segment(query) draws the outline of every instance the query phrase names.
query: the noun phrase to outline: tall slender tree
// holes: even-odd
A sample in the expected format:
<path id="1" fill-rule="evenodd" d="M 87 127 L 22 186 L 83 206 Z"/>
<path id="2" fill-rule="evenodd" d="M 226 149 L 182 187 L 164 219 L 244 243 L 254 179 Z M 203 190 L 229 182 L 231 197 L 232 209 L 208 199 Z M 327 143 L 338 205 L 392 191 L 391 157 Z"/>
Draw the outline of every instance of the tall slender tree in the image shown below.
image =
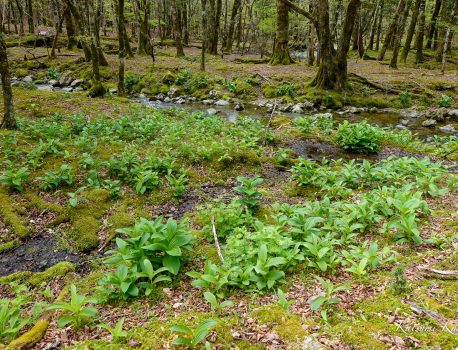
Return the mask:
<path id="1" fill-rule="evenodd" d="M 424 62 L 424 55 L 423 51 L 425 31 L 426 17 L 426 0 L 421 0 L 420 6 L 420 10 L 418 27 L 416 37 L 415 48 L 416 46 L 416 56 L 415 61 L 416 63 L 420 63 Z"/>
<path id="2" fill-rule="evenodd" d="M 9 129 L 16 129 L 17 125 L 16 120 L 14 115 L 13 100 L 13 96 L 11 84 L 7 54 L 7 49 L 2 32 L 0 32 L 0 71 L 1 79 L 3 90 L 3 97 L 4 113 L 2 121 L 0 123 L 0 128 Z"/>
<path id="3" fill-rule="evenodd" d="M 118 87 L 117 85 L 118 92 L 118 96 L 125 96 L 125 86 L 124 82 L 125 64 L 125 57 L 126 57 L 124 28 L 125 24 L 124 13 L 124 6 L 125 8 L 124 0 L 117 0 L 117 18 L 119 51 L 118 52 Z"/>

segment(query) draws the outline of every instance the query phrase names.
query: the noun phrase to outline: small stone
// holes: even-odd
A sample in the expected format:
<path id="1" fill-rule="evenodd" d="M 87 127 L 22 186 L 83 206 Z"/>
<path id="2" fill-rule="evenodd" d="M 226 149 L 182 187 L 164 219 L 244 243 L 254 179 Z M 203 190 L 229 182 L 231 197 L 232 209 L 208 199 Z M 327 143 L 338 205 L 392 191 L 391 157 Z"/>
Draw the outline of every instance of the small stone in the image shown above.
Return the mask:
<path id="1" fill-rule="evenodd" d="M 453 134 L 454 133 L 457 131 L 453 125 L 451 124 L 446 125 L 441 127 L 439 127 L 439 129 L 441 132 Z"/>
<path id="2" fill-rule="evenodd" d="M 165 94 L 161 93 L 157 94 L 155 97 L 157 100 L 162 101 L 166 98 Z"/>
<path id="3" fill-rule="evenodd" d="M 437 123 L 437 121 L 433 119 L 428 119 L 422 122 L 422 126 L 427 127 L 434 127 Z"/>
<path id="4" fill-rule="evenodd" d="M 447 111 L 446 116 L 450 118 L 458 120 L 458 109 L 455 109 Z"/>
<path id="5" fill-rule="evenodd" d="M 31 75 L 29 75 L 23 78 L 23 82 L 29 83 L 33 82 L 33 79 Z"/>
<path id="6" fill-rule="evenodd" d="M 65 87 L 61 89 L 63 90 L 61 91 L 68 92 L 73 92 L 73 88 L 69 87 Z"/>
<path id="7" fill-rule="evenodd" d="M 169 97 L 173 97 L 175 96 L 177 92 L 177 88 L 173 86 L 171 87 L 170 88 L 167 94 Z"/>
<path id="8" fill-rule="evenodd" d="M 220 92 L 216 90 L 212 90 L 209 92 L 209 96 L 213 98 L 218 98 L 218 97 L 220 94 Z"/>
<path id="9" fill-rule="evenodd" d="M 77 79 L 73 80 L 71 84 L 69 85 L 74 88 L 78 86 L 79 86 L 84 83 L 84 80 L 82 79 Z"/>
<path id="10" fill-rule="evenodd" d="M 215 103 L 216 102 L 212 99 L 206 99 L 202 100 L 202 103 L 206 105 L 211 105 Z"/>
<path id="11" fill-rule="evenodd" d="M 109 93 L 111 94 L 115 94 L 119 91 L 117 89 L 113 88 L 111 89 L 109 89 Z"/>
<path id="12" fill-rule="evenodd" d="M 234 108 L 236 111 L 243 111 L 245 108 L 243 104 L 241 103 L 237 103 Z"/>
<path id="13" fill-rule="evenodd" d="M 324 349 L 322 345 L 312 337 L 310 336 L 308 337 L 307 337 L 302 340 L 301 349 L 304 350 L 320 350 Z"/>
<path id="14" fill-rule="evenodd" d="M 171 98 L 167 96 L 167 98 L 166 96 L 163 100 L 163 102 L 168 103 L 172 102 L 171 101 Z"/>
<path id="15" fill-rule="evenodd" d="M 50 85 L 54 87 L 57 87 L 59 84 L 60 83 L 56 80 L 49 80 L 48 84 L 49 82 L 49 86 Z"/>
<path id="16" fill-rule="evenodd" d="M 406 126 L 409 124 L 409 120 L 407 119 L 402 119 L 400 122 L 401 125 Z"/>
<path id="17" fill-rule="evenodd" d="M 358 108 L 354 107 L 350 107 L 346 109 L 345 112 L 351 114 L 355 114 L 360 113 L 360 110 Z"/>
<path id="18" fill-rule="evenodd" d="M 197 98 L 195 97 L 189 97 L 187 98 L 189 102 L 196 102 Z"/>
<path id="19" fill-rule="evenodd" d="M 207 116 L 211 116 L 219 114 L 219 111 L 213 108 L 210 108 L 206 110 L 206 112 Z"/>
<path id="20" fill-rule="evenodd" d="M 302 104 L 298 104 L 294 105 L 291 111 L 293 112 L 291 113 L 295 113 L 299 114 L 303 113 L 303 111 Z"/>
<path id="21" fill-rule="evenodd" d="M 178 104 L 182 104 L 186 103 L 186 100 L 183 98 L 178 98 L 175 102 Z"/>
<path id="22" fill-rule="evenodd" d="M 220 99 L 221 100 L 217 100 L 215 103 L 215 105 L 220 106 L 225 106 L 229 105 L 229 101 Z"/>

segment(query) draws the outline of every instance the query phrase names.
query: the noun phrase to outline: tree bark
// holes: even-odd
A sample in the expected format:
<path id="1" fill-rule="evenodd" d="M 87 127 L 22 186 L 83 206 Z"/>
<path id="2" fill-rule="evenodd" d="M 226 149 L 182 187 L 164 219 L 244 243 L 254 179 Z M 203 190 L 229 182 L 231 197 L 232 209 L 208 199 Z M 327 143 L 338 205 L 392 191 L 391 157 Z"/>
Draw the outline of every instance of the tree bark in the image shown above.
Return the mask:
<path id="1" fill-rule="evenodd" d="M 176 50 L 176 56 L 179 57 L 183 57 L 185 56 L 183 48 L 182 40 L 181 35 L 182 37 L 182 32 L 181 19 L 179 15 L 180 13 L 179 9 L 180 3 L 178 2 L 182 0 L 172 0 L 172 6 L 171 10 L 172 10 L 173 25 L 174 35 Z"/>
<path id="2" fill-rule="evenodd" d="M 125 85 L 124 81 L 125 65 L 125 55 L 126 57 L 125 43 L 124 45 L 125 40 L 124 5 L 124 0 L 117 0 L 117 15 L 118 37 L 119 48 L 118 55 L 118 87 L 117 85 L 118 92 L 118 96 L 125 97 Z"/>
<path id="3" fill-rule="evenodd" d="M 395 69 L 397 68 L 397 64 L 398 56 L 401 44 L 402 37 L 404 33 L 405 25 L 406 22 L 408 17 L 409 11 L 412 1 L 413 0 L 407 0 L 406 5 L 404 9 L 402 17 L 400 19 L 399 23 L 398 23 L 396 32 L 394 36 L 394 44 L 392 58 L 390 62 L 390 67 Z"/>
<path id="4" fill-rule="evenodd" d="M 428 40 L 426 44 L 426 49 L 431 49 L 433 44 L 434 36 L 435 35 L 437 31 L 436 30 L 437 19 L 441 8 L 442 0 L 436 0 L 435 2 L 435 6 L 432 14 L 431 21 L 429 27 L 428 36 Z"/>
<path id="5" fill-rule="evenodd" d="M 225 48 L 227 52 L 231 52 L 232 50 L 233 43 L 234 39 L 234 33 L 236 24 L 237 16 L 241 6 L 241 0 L 234 0 L 234 2 L 232 8 L 231 14 L 228 31 L 228 34 L 226 42 L 226 46 Z"/>
<path id="6" fill-rule="evenodd" d="M 30 34 L 33 34 L 35 25 L 34 27 L 33 9 L 32 0 L 26 0 L 28 16 L 28 29 Z"/>
<path id="7" fill-rule="evenodd" d="M 218 51 L 218 42 L 219 34 L 220 20 L 222 5 L 222 0 L 210 0 L 210 22 L 211 24 L 209 28 L 210 34 L 208 40 L 208 51 L 210 54 L 217 55 Z"/>
<path id="8" fill-rule="evenodd" d="M 442 73 L 444 73 L 445 69 L 447 49 L 451 35 L 451 31 L 454 26 L 455 28 L 456 22 L 456 15 L 458 11 L 458 0 L 454 0 L 453 5 L 452 11 L 449 18 L 449 23 L 444 26 L 446 26 L 444 38 L 440 41 L 439 42 L 439 46 L 436 59 L 440 62 L 442 63 Z"/>
<path id="9" fill-rule="evenodd" d="M 67 49 L 71 50 L 75 48 L 77 44 L 77 41 L 75 37 L 75 27 L 73 21 L 71 12 L 69 8 L 67 7 L 64 12 L 64 16 L 65 24 L 67 35 Z"/>
<path id="10" fill-rule="evenodd" d="M 395 14 L 389 27 L 389 29 L 385 37 L 385 39 L 382 47 L 380 51 L 377 60 L 382 61 L 383 60 L 387 50 L 392 40 L 395 35 L 398 23 L 399 23 L 399 19 L 405 7 L 405 0 L 399 0 Z"/>
<path id="11" fill-rule="evenodd" d="M 206 4 L 207 0 L 201 0 L 202 14 L 202 41 L 201 56 L 200 69 L 203 73 L 205 70 L 205 55 L 207 43 L 207 19 Z"/>
<path id="12" fill-rule="evenodd" d="M 426 14 L 426 0 L 421 0 L 420 5 L 420 10 L 418 26 L 415 45 L 416 49 L 416 57 L 415 61 L 418 65 L 418 63 L 423 63 L 424 61 L 423 47 L 424 41 L 425 30 Z"/>
<path id="13" fill-rule="evenodd" d="M 288 5 L 281 0 L 277 0 L 277 26 L 275 39 L 274 43 L 273 52 L 269 62 L 272 65 L 288 65 L 294 62 L 290 56 L 288 47 L 289 37 L 289 20 L 288 15 L 289 9 Z"/>
<path id="14" fill-rule="evenodd" d="M 411 43 L 414 35 L 417 24 L 421 3 L 424 0 L 415 0 L 415 3 L 413 8 L 412 15 L 404 45 L 401 55 L 401 62 L 406 63 L 407 58 L 411 47 Z"/>
<path id="15" fill-rule="evenodd" d="M 17 128 L 16 120 L 14 115 L 13 102 L 13 96 L 11 84 L 10 77 L 7 54 L 7 50 L 5 41 L 2 33 L 0 33 L 0 71 L 1 79 L 3 90 L 3 96 L 4 114 L 3 119 L 0 124 L 0 128 L 8 129 L 12 130 Z"/>

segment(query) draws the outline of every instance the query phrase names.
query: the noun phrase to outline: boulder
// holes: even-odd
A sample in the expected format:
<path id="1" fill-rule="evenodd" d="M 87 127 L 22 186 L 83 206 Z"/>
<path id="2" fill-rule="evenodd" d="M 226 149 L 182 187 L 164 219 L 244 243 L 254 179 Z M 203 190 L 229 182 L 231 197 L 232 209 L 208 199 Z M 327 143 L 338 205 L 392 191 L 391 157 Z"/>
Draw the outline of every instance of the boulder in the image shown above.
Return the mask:
<path id="1" fill-rule="evenodd" d="M 176 75 L 170 71 L 167 71 L 162 78 L 162 82 L 165 84 L 170 85 L 174 83 L 176 78 Z"/>
<path id="2" fill-rule="evenodd" d="M 422 126 L 427 127 L 434 127 L 437 123 L 437 121 L 433 119 L 428 119 L 422 122 Z"/>
<path id="3" fill-rule="evenodd" d="M 446 112 L 446 117 L 453 119 L 458 120 L 458 109 L 452 109 L 454 110 L 450 110 Z"/>
<path id="4" fill-rule="evenodd" d="M 47 83 L 50 83 L 48 84 L 54 87 L 58 87 L 59 85 L 59 84 L 58 80 L 51 80 Z"/>
<path id="5" fill-rule="evenodd" d="M 176 96 L 178 88 L 177 90 L 177 87 L 172 86 L 172 88 L 171 86 L 167 94 L 169 97 L 173 97 Z"/>
<path id="6" fill-rule="evenodd" d="M 74 88 L 79 86 L 84 83 L 84 80 L 82 79 L 76 79 L 72 81 L 70 85 L 70 86 Z"/>
<path id="7" fill-rule="evenodd" d="M 439 129 L 441 132 L 453 134 L 453 133 L 457 132 L 457 131 L 453 125 L 451 124 L 446 125 L 441 127 L 439 127 Z"/>
<path id="8" fill-rule="evenodd" d="M 216 115 L 220 113 L 219 111 L 213 108 L 210 108 L 206 110 L 206 114 L 207 116 L 211 116 Z"/>
<path id="9" fill-rule="evenodd" d="M 170 103 L 172 101 L 170 97 L 168 97 L 168 96 L 164 98 L 163 101 L 163 102 L 168 103 Z"/>
<path id="10" fill-rule="evenodd" d="M 186 100 L 183 98 L 178 98 L 175 102 L 178 104 L 182 104 L 186 103 Z"/>
<path id="11" fill-rule="evenodd" d="M 229 101 L 221 99 L 217 100 L 215 103 L 215 105 L 220 106 L 228 106 L 230 104 Z"/>
<path id="12" fill-rule="evenodd" d="M 155 96 L 156 100 L 163 101 L 166 97 L 166 95 L 162 93 L 160 93 Z"/>
<path id="13" fill-rule="evenodd" d="M 215 103 L 216 102 L 212 99 L 206 99 L 202 100 L 202 103 L 206 105 L 211 105 Z"/>
<path id="14" fill-rule="evenodd" d="M 33 81 L 33 79 L 31 75 L 28 75 L 23 78 L 23 82 L 28 83 L 32 83 Z"/>

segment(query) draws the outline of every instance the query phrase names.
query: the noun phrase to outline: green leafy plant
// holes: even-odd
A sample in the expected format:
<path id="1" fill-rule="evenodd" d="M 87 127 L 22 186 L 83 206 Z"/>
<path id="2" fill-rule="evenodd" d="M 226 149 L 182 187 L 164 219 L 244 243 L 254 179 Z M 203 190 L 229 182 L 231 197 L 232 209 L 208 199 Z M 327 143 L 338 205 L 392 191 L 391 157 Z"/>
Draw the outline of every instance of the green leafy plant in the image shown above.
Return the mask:
<path id="1" fill-rule="evenodd" d="M 63 316 L 59 317 L 57 321 L 58 327 L 63 327 L 68 324 L 72 324 L 76 329 L 80 329 L 84 325 L 94 319 L 98 313 L 97 308 L 90 306 L 86 306 L 89 304 L 95 304 L 97 303 L 96 299 L 88 298 L 85 296 L 77 293 L 77 289 L 75 285 L 72 284 L 70 287 L 71 297 L 70 302 L 58 301 L 48 307 L 48 310 L 60 310 L 64 312 Z"/>
<path id="2" fill-rule="evenodd" d="M 115 327 L 112 327 L 108 324 L 102 323 L 97 326 L 104 329 L 105 329 L 109 331 L 114 342 L 118 342 L 122 341 L 126 339 L 128 334 L 127 332 L 123 330 L 123 325 L 125 321 L 125 318 L 123 317 L 116 323 Z"/>
<path id="3" fill-rule="evenodd" d="M 222 302 L 219 301 L 217 296 L 211 292 L 210 291 L 206 291 L 205 293 L 204 291 L 204 297 L 210 304 L 212 311 L 216 312 L 217 315 L 221 315 L 223 311 L 223 309 L 233 306 L 233 302 L 229 300 L 221 301 Z"/>
<path id="4" fill-rule="evenodd" d="M 39 188 L 46 190 L 54 189 L 64 184 L 69 185 L 73 184 L 73 177 L 71 174 L 72 168 L 66 164 L 62 164 L 58 171 L 52 172 L 46 172 L 44 176 L 37 179 L 41 181 Z"/>
<path id="5" fill-rule="evenodd" d="M 78 188 L 77 191 L 67 193 L 69 198 L 68 203 L 71 207 L 75 208 L 76 207 L 80 204 L 86 202 L 87 202 L 87 198 L 80 196 L 80 193 L 85 190 L 86 187 L 83 186 L 83 187 Z"/>
<path id="6" fill-rule="evenodd" d="M 405 275 L 405 267 L 401 265 L 397 267 L 396 266 L 395 272 L 394 270 L 391 286 L 393 293 L 397 295 L 401 294 L 405 294 L 410 288 L 410 287 Z"/>
<path id="7" fill-rule="evenodd" d="M 283 96 L 287 95 L 293 98 L 296 92 L 296 88 L 294 85 L 290 84 L 285 84 L 277 87 L 276 92 L 277 96 Z"/>
<path id="8" fill-rule="evenodd" d="M 61 74 L 56 68 L 50 67 L 47 72 L 48 77 L 52 79 L 58 79 L 61 75 Z"/>
<path id="9" fill-rule="evenodd" d="M 203 273 L 195 271 L 187 272 L 186 274 L 194 279 L 191 284 L 196 287 L 203 288 L 203 289 L 212 291 L 217 297 L 222 298 L 224 297 L 224 287 L 228 284 L 229 280 L 228 279 L 230 271 L 227 271 L 221 268 L 214 264 L 208 259 L 205 263 Z"/>
<path id="10" fill-rule="evenodd" d="M 0 341 L 10 341 L 14 339 L 19 333 L 23 328 L 31 322 L 31 318 L 23 315 L 21 311 L 23 306 L 25 302 L 25 299 L 21 297 L 17 297 L 13 299 L 0 299 Z"/>
<path id="11" fill-rule="evenodd" d="M 206 339 L 210 332 L 217 324 L 217 322 L 213 320 L 209 319 L 203 321 L 199 324 L 193 329 L 185 325 L 177 325 L 172 327 L 171 330 L 173 333 L 181 335 L 173 341 L 173 344 L 178 345 L 185 345 L 191 348 L 194 348 L 200 343 Z"/>
<path id="12" fill-rule="evenodd" d="M 367 121 L 352 124 L 345 120 L 343 123 L 339 125 L 336 135 L 336 141 L 339 146 L 346 150 L 363 153 L 378 153 L 380 146 L 380 135 L 376 128 L 372 127 Z"/>
<path id="13" fill-rule="evenodd" d="M 280 289 L 277 290 L 277 295 L 278 299 L 277 304 L 285 310 L 287 310 L 289 307 L 293 302 L 292 300 L 287 300 L 285 295 L 283 291 Z"/>
<path id="14" fill-rule="evenodd" d="M 8 170 L 4 171 L 0 177 L 0 183 L 7 187 L 20 192 L 24 191 L 24 185 L 28 179 L 30 175 L 29 171 L 26 167 L 22 167 L 17 170 Z"/>
<path id="15" fill-rule="evenodd" d="M 166 178 L 169 183 L 174 189 L 174 196 L 177 197 L 181 197 L 185 191 L 186 189 L 187 177 L 186 173 L 184 173 L 178 176 L 174 175 L 171 171 L 166 175 Z"/>
<path id="16" fill-rule="evenodd" d="M 346 284 L 336 286 L 331 282 L 325 280 L 318 276 L 315 277 L 321 284 L 324 289 L 324 292 L 311 298 L 310 303 L 311 310 L 316 311 L 321 310 L 320 314 L 325 322 L 327 322 L 328 316 L 328 312 L 332 307 L 340 302 L 340 299 L 335 294 L 341 291 L 348 290 L 350 289 Z"/>
<path id="17" fill-rule="evenodd" d="M 238 181 L 242 184 L 233 188 L 236 191 L 245 196 L 238 201 L 243 204 L 251 211 L 257 208 L 259 202 L 258 198 L 262 195 L 256 188 L 258 186 L 263 183 L 264 179 L 258 176 L 249 179 L 245 177 L 237 177 L 237 181 Z"/>
<path id="18" fill-rule="evenodd" d="M 412 102 L 412 96 L 409 92 L 405 91 L 407 92 L 401 92 L 399 95 L 399 99 L 402 106 L 402 107 L 407 108 L 411 106 Z"/>
<path id="19" fill-rule="evenodd" d="M 311 131 L 312 125 L 312 119 L 309 117 L 296 117 L 293 121 L 294 125 L 301 131 L 304 133 L 308 133 Z"/>
<path id="20" fill-rule="evenodd" d="M 234 82 L 227 80 L 224 83 L 224 85 L 227 89 L 229 92 L 234 93 L 236 92 L 237 88 L 237 84 Z"/>
<path id="21" fill-rule="evenodd" d="M 445 94 L 442 94 L 439 101 L 439 106 L 445 108 L 449 108 L 452 106 L 453 102 L 453 98 Z"/>
<path id="22" fill-rule="evenodd" d="M 191 73 L 188 69 L 184 69 L 177 73 L 175 80 L 175 84 L 179 85 L 183 85 L 188 82 L 191 78 L 192 74 Z"/>

